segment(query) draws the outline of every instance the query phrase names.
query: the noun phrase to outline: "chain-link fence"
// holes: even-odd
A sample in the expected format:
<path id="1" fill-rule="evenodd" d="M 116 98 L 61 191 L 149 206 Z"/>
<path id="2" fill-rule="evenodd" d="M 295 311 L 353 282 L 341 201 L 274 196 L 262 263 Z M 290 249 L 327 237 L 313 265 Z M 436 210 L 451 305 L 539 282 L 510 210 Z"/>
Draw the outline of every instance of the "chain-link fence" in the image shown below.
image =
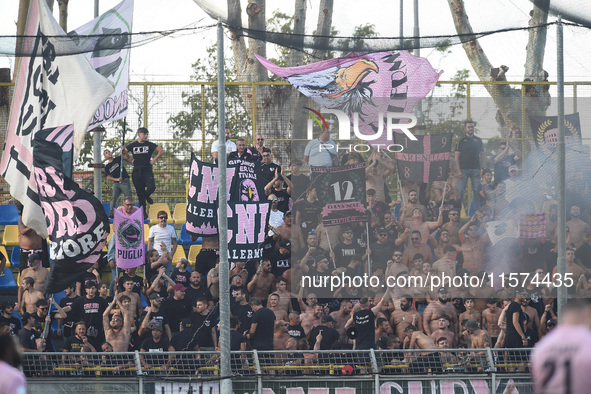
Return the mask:
<path id="1" fill-rule="evenodd" d="M 123 121 L 107 124 L 102 147 L 114 149 L 120 146 L 123 138 L 127 143 L 136 138 L 135 132 L 138 127 L 147 127 L 150 132 L 150 139 L 165 149 L 166 155 L 155 164 L 156 191 L 154 198 L 156 202 L 168 203 L 172 207 L 176 203 L 185 202 L 185 194 L 191 151 L 202 160 L 211 161 L 211 143 L 217 139 L 217 88 L 215 82 L 132 82 L 129 87 L 129 111 L 126 121 L 126 132 L 123 136 Z M 306 139 L 302 129 L 306 124 L 300 118 L 304 106 L 314 106 L 309 100 L 300 98 L 296 90 L 284 82 L 256 83 L 227 82 L 226 87 L 226 123 L 231 132 L 231 139 L 244 138 L 248 147 L 253 146 L 256 134 L 261 133 L 265 139 L 265 145 L 272 150 L 274 161 L 288 169 L 294 141 Z M 517 96 L 512 98 L 521 113 L 521 134 L 516 134 L 510 139 L 526 153 L 530 133 L 526 125 L 528 100 L 534 100 L 529 93 L 534 85 L 530 82 L 440 81 L 428 98 L 422 100 L 423 123 L 427 128 L 426 132 L 455 131 L 458 138 L 464 131 L 455 129 L 464 119 L 471 118 L 484 124 L 479 135 L 487 142 L 501 139 L 501 131 L 488 125 L 495 122 L 497 108 L 486 89 L 486 84 L 501 84 L 516 88 Z M 591 136 L 585 131 L 591 122 L 591 112 L 586 110 L 591 101 L 582 99 L 591 97 L 591 82 L 577 82 L 565 84 L 566 112 L 580 112 L 584 141 L 590 140 Z M 75 180 L 83 186 L 93 186 L 93 172 L 88 166 L 92 161 L 92 140 L 90 136 L 83 146 L 80 158 L 75 164 Z M 0 138 L 3 142 L 8 121 L 9 106 L 0 107 Z M 104 176 L 102 202 L 108 202 L 111 194 L 111 184 Z M 0 184 L 0 203 L 7 203 L 9 196 L 8 186 L 3 180 Z M 555 83 L 535 83 L 548 89 L 552 97 L 556 97 Z M 487 165 L 491 165 L 495 152 L 489 148 L 487 152 Z M 0 88 L 11 90 L 11 84 L 3 83 Z M 555 113 L 554 103 L 547 110 L 548 114 Z M 390 192 L 394 193 L 397 185 L 393 184 Z"/>

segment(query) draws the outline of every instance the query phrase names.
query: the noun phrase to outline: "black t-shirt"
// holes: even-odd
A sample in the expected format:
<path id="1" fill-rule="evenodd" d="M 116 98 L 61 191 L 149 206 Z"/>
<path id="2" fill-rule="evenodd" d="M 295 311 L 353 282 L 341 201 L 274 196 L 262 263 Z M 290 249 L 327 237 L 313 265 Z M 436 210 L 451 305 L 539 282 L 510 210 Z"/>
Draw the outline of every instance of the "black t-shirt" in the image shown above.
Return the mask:
<path id="1" fill-rule="evenodd" d="M 311 203 L 305 199 L 297 203 L 296 211 L 299 212 L 300 223 L 300 227 L 306 231 L 310 231 L 316 228 L 318 224 L 319 216 L 322 209 L 318 201 L 316 201 Z"/>
<path id="2" fill-rule="evenodd" d="M 333 344 L 339 339 L 340 335 L 336 329 L 322 325 L 312 328 L 309 337 L 310 347 L 313 348 L 316 342 L 316 338 L 320 331 L 322 331 L 322 339 L 320 345 L 320 350 L 328 350 L 332 349 Z"/>
<path id="3" fill-rule="evenodd" d="M 281 168 L 278 164 L 274 163 L 268 164 L 261 163 L 260 172 L 261 170 L 261 176 L 263 181 L 265 185 L 269 183 L 275 176 L 275 173 L 281 174 Z"/>
<path id="4" fill-rule="evenodd" d="M 102 318 L 103 314 L 107 307 L 106 301 L 103 299 L 97 296 L 89 300 L 86 296 L 78 298 L 72 305 L 72 309 L 76 311 L 79 315 L 81 320 L 82 320 L 86 323 L 87 331 L 86 335 L 90 338 L 97 338 L 103 334 Z"/>
<path id="5" fill-rule="evenodd" d="M 45 352 L 54 352 L 55 350 L 52 340 L 51 335 L 51 326 L 54 320 L 55 320 L 55 316 L 58 312 L 54 312 L 49 314 L 51 320 L 47 323 L 45 317 L 40 317 L 36 312 L 32 315 L 35 319 L 42 335 L 43 335 L 44 331 L 46 334 L 46 341 Z M 49 324 L 49 328 L 45 331 L 46 323 L 47 324 Z"/>
<path id="6" fill-rule="evenodd" d="M 200 313 L 196 312 L 192 312 L 190 316 L 192 323 L 192 327 L 193 333 L 197 332 L 196 333 L 195 337 L 198 345 L 202 348 L 203 347 L 215 347 L 212 336 L 212 329 L 215 329 L 216 315 L 213 313 L 207 313 L 204 315 Z"/>
<path id="7" fill-rule="evenodd" d="M 231 315 L 238 317 L 240 322 L 240 326 L 238 330 L 240 333 L 244 333 L 245 331 L 250 330 L 251 323 L 253 314 L 252 309 L 249 304 L 243 305 L 236 303 L 231 307 Z"/>
<path id="8" fill-rule="evenodd" d="M 21 346 L 28 349 L 32 349 L 36 350 L 37 348 L 36 339 L 41 337 L 40 332 L 33 329 L 31 330 L 23 328 L 19 336 L 19 341 Z"/>
<path id="9" fill-rule="evenodd" d="M 287 331 L 290 336 L 298 340 L 300 339 L 304 339 L 306 337 L 305 332 L 302 326 L 298 324 L 297 326 L 288 325 L 288 331 Z"/>
<path id="10" fill-rule="evenodd" d="M 132 153 L 134 161 L 134 168 L 147 167 L 151 168 L 150 161 L 153 153 L 159 145 L 149 141 L 140 144 L 137 140 L 127 145 L 126 149 Z"/>
<path id="11" fill-rule="evenodd" d="M 202 275 L 207 275 L 208 272 L 215 267 L 219 259 L 219 252 L 216 250 L 201 250 L 197 256 L 196 255 L 195 270 Z"/>
<path id="12" fill-rule="evenodd" d="M 247 150 L 241 155 L 243 156 L 239 156 L 238 151 L 234 151 L 227 154 L 227 158 L 228 164 L 229 166 L 234 165 L 238 165 L 243 161 L 249 161 L 251 162 L 256 161 L 252 155 Z"/>
<path id="13" fill-rule="evenodd" d="M 247 341 L 241 333 L 237 331 L 231 329 L 230 334 L 230 339 L 231 351 L 240 351 L 241 349 L 241 344 L 243 343 L 247 343 Z"/>
<path id="14" fill-rule="evenodd" d="M 188 271 L 182 272 L 180 272 L 176 267 L 172 272 L 171 276 L 169 277 L 176 283 L 180 283 L 184 285 L 186 288 L 189 284 L 190 280 L 190 275 L 191 275 Z"/>
<path id="15" fill-rule="evenodd" d="M 188 304 L 186 299 L 177 300 L 171 297 L 162 302 L 160 309 L 164 311 L 170 320 L 170 324 L 171 332 L 178 332 L 179 330 L 180 321 L 184 318 L 189 316 L 191 309 Z"/>
<path id="16" fill-rule="evenodd" d="M 22 327 L 21 323 L 19 319 L 13 316 L 11 316 L 7 318 L 2 315 L 0 315 L 0 323 L 4 323 L 8 324 L 9 329 L 12 335 L 17 335 L 17 333 L 21 328 Z"/>
<path id="17" fill-rule="evenodd" d="M 388 260 L 392 258 L 392 255 L 395 249 L 394 240 L 387 239 L 389 240 L 382 244 L 377 242 L 370 245 L 372 263 L 374 264 L 374 267 L 380 267 L 385 268 Z"/>
<path id="18" fill-rule="evenodd" d="M 480 169 L 481 166 L 479 154 L 484 151 L 482 141 L 479 137 L 475 136 L 471 138 L 464 136 L 457 142 L 456 151 L 460 151 L 460 169 Z"/>
<path id="19" fill-rule="evenodd" d="M 262 156 L 258 151 L 255 146 L 248 148 L 248 152 L 252 155 L 253 159 L 253 160 L 260 161 L 262 160 Z M 263 152 L 271 152 L 271 150 L 270 149 L 266 147 L 262 147 Z"/>
<path id="20" fill-rule="evenodd" d="M 510 348 L 516 348 L 523 347 L 522 338 L 518 333 L 513 323 L 513 316 L 516 311 L 519 315 L 519 324 L 523 333 L 525 334 L 526 314 L 522 310 L 520 304 L 514 301 L 509 305 L 506 314 L 506 340 L 505 347 Z"/>
<path id="21" fill-rule="evenodd" d="M 277 209 L 285 214 L 289 209 L 290 194 L 285 190 L 278 190 L 273 188 L 272 193 L 276 196 L 278 200 L 278 204 Z"/>
<path id="22" fill-rule="evenodd" d="M 361 310 L 354 313 L 353 317 L 356 329 L 357 329 L 356 345 L 356 349 L 369 349 L 375 347 L 375 316 L 373 312 L 369 309 Z"/>
<path id="23" fill-rule="evenodd" d="M 272 272 L 275 277 L 279 277 L 286 271 L 291 268 L 291 253 L 286 255 L 281 254 L 279 250 L 273 250 L 273 252 L 269 255 L 269 259 L 271 263 L 272 268 Z"/>
<path id="24" fill-rule="evenodd" d="M 291 192 L 295 199 L 297 199 L 305 197 L 305 193 L 310 184 L 310 178 L 303 174 L 298 175 L 300 176 L 289 175 L 287 178 L 292 182 L 293 186 Z"/>
<path id="25" fill-rule="evenodd" d="M 497 188 L 495 187 L 500 183 L 505 180 L 509 178 L 508 170 L 510 166 L 515 164 L 514 155 L 509 154 L 500 159 L 497 163 L 494 164 L 494 176 L 493 187 Z"/>
<path id="26" fill-rule="evenodd" d="M 114 178 L 119 178 L 120 176 L 121 160 L 121 156 L 119 156 L 116 158 L 105 166 L 105 175 L 110 176 Z M 124 179 L 129 178 L 129 176 L 124 166 L 123 168 L 123 174 L 122 178 Z"/>
<path id="27" fill-rule="evenodd" d="M 155 342 L 152 336 L 144 340 L 141 345 L 141 351 L 152 352 L 167 352 L 171 344 L 164 334 L 163 334 L 158 342 Z M 168 360 L 168 354 L 163 356 L 157 356 L 153 357 L 147 356 L 146 359 L 147 363 L 153 366 L 159 366 L 165 364 Z"/>
<path id="28" fill-rule="evenodd" d="M 141 297 L 141 291 L 143 284 L 143 278 L 137 275 L 135 275 L 131 277 L 126 273 L 124 273 L 119 279 L 119 283 L 118 281 L 120 291 L 124 291 L 123 285 L 125 281 L 129 280 L 133 281 L 134 287 L 133 285 L 132 291 L 136 293 Z"/>
<path id="29" fill-rule="evenodd" d="M 63 349 L 69 352 L 82 352 L 81 348 L 85 346 L 83 340 L 78 338 L 74 335 L 66 339 L 65 343 L 64 344 Z"/>
<path id="30" fill-rule="evenodd" d="M 208 302 L 213 301 L 213 297 L 209 289 L 204 285 L 203 281 L 202 281 L 199 288 L 195 289 L 189 285 L 185 293 L 185 298 L 191 310 L 195 306 L 197 299 L 202 298 L 206 298 Z"/>
<path id="31" fill-rule="evenodd" d="M 168 317 L 163 309 L 161 308 L 156 312 L 152 312 L 150 315 L 150 323 L 154 323 L 155 322 L 159 323 L 164 327 L 168 324 L 170 328 L 170 322 Z M 143 322 L 148 312 L 144 311 L 143 311 L 141 315 L 139 320 L 140 324 Z M 148 329 L 147 334 L 147 335 L 151 335 Z"/>
<path id="32" fill-rule="evenodd" d="M 79 310 L 72 309 L 71 311 L 67 313 L 67 318 L 63 320 L 64 337 L 69 337 L 73 332 L 74 328 L 74 324 L 80 320 Z M 76 296 L 72 298 L 66 297 L 61 299 L 59 303 L 60 307 L 64 308 L 68 306 L 72 306 L 77 299 L 82 297 Z"/>
<path id="33" fill-rule="evenodd" d="M 365 249 L 355 241 L 353 240 L 352 244 L 348 245 L 341 242 L 334 247 L 333 252 L 335 256 L 337 268 L 346 267 L 351 261 L 352 257 L 362 257 L 365 253 Z"/>
<path id="34" fill-rule="evenodd" d="M 172 337 L 171 343 L 176 351 L 193 351 L 195 346 L 197 345 L 195 338 L 190 330 L 186 329 L 182 331 L 176 332 Z"/>
<path id="35" fill-rule="evenodd" d="M 261 307 L 260 309 L 253 313 L 252 319 L 252 323 L 257 323 L 257 327 L 253 337 L 252 336 L 253 343 L 252 345 L 253 349 L 262 350 L 273 350 L 273 339 L 275 320 L 275 314 L 268 308 Z"/>

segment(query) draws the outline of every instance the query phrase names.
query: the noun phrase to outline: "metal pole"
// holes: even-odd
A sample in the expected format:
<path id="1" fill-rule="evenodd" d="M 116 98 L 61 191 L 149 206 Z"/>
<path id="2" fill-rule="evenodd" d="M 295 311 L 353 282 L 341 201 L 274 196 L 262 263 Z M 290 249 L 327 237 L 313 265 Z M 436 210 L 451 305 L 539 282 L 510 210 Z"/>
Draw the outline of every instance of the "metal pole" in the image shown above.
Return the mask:
<path id="1" fill-rule="evenodd" d="M 414 14 L 414 29 L 413 33 L 414 37 L 414 44 L 413 42 L 414 50 L 414 55 L 418 57 L 420 56 L 420 42 L 419 15 L 419 11 L 418 0 L 414 0 L 413 4 Z M 422 125 L 423 123 L 422 100 L 419 100 L 416 106 L 417 125 Z M 422 127 L 417 127 L 417 135 L 422 135 L 423 133 Z"/>
<path id="2" fill-rule="evenodd" d="M 399 26 L 399 48 L 401 51 L 404 47 L 404 37 L 403 39 L 404 33 L 404 28 L 403 30 L 404 23 L 403 12 L 404 8 L 403 4 L 404 0 L 400 0 L 400 16 L 399 21 L 400 19 Z"/>
<path id="3" fill-rule="evenodd" d="M 219 271 L 220 297 L 219 301 L 220 317 L 220 343 L 221 393 L 232 393 L 231 367 L 230 360 L 230 315 L 229 284 L 229 271 L 227 235 L 227 196 L 226 171 L 227 165 L 225 131 L 225 109 L 224 104 L 225 98 L 223 28 L 221 18 L 218 18 L 217 52 L 218 70 L 218 82 L 217 86 L 218 92 L 218 165 L 220 182 L 218 199 L 220 208 L 218 214 L 219 243 L 220 253 Z"/>
<path id="4" fill-rule="evenodd" d="M 100 164 L 102 164 L 101 155 L 102 134 L 102 130 L 95 128 L 93 135 L 94 157 L 94 161 L 95 165 L 94 170 L 94 193 L 97 198 L 102 202 L 102 173 Z M 94 5 L 94 16 L 95 18 L 99 16 L 99 0 L 95 0 Z"/>
<path id="5" fill-rule="evenodd" d="M 559 319 L 566 304 L 567 298 L 567 289 L 564 285 L 564 279 L 566 271 L 566 203 L 565 180 L 565 148 L 564 125 L 564 72 L 563 49 L 563 33 L 561 16 L 559 14 L 557 26 L 557 89 L 558 111 L 558 142 L 557 146 L 558 156 L 558 167 L 557 171 L 558 189 L 558 219 L 557 217 L 558 245 L 557 274 L 563 279 L 562 286 L 558 287 L 558 300 L 557 305 Z"/>

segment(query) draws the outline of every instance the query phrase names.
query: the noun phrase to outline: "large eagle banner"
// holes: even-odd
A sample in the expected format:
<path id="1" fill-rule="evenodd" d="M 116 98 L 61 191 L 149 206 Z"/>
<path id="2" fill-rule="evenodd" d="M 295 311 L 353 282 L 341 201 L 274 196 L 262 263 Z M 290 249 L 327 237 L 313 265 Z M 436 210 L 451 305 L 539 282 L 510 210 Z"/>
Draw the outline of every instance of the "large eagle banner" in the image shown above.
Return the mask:
<path id="1" fill-rule="evenodd" d="M 234 175 L 235 179 L 232 185 L 232 190 L 230 194 L 230 200 L 232 201 L 253 202 L 266 200 L 265 190 L 264 192 L 265 182 L 262 177 L 261 164 L 259 161 L 255 161 L 239 160 L 233 161 L 236 168 Z"/>
<path id="2" fill-rule="evenodd" d="M 332 167 L 311 167 L 311 173 L 316 175 L 315 181 L 318 199 L 321 206 L 323 206 L 322 212 L 323 222 L 324 226 L 333 226 L 356 222 L 365 222 L 368 220 L 366 210 L 366 199 L 365 162 L 352 165 Z"/>
<path id="3" fill-rule="evenodd" d="M 85 274 L 87 269 L 100 258 L 109 229 L 109 219 L 100 201 L 93 195 L 80 188 L 76 182 L 64 175 L 61 160 L 62 151 L 58 144 L 45 140 L 45 130 L 39 133 L 34 141 L 34 171 L 38 193 L 46 222 L 46 227 L 49 233 L 50 245 L 51 268 L 46 285 L 46 293 L 53 294 L 61 291 Z"/>
<path id="4" fill-rule="evenodd" d="M 228 202 L 227 210 L 228 222 L 228 255 L 229 261 L 246 261 L 252 259 L 261 259 L 263 252 L 263 246 L 266 236 L 266 230 L 269 218 L 270 210 L 270 202 L 267 201 L 263 202 Z"/>
<path id="5" fill-rule="evenodd" d="M 144 264 L 145 241 L 144 234 L 144 222 L 143 209 L 136 209 L 129 217 L 118 209 L 114 209 L 114 223 L 113 223 L 115 242 L 116 260 L 117 267 L 124 269 L 134 268 Z"/>
<path id="6" fill-rule="evenodd" d="M 344 57 L 326 60 L 302 66 L 282 68 L 262 57 L 255 54 L 262 65 L 275 74 L 285 79 L 306 96 L 310 98 L 324 109 L 334 109 L 344 112 L 352 122 L 357 117 L 356 124 L 360 133 L 368 136 L 369 143 L 374 147 L 392 144 L 387 132 L 379 135 L 381 128 L 389 122 L 388 113 L 411 113 L 416 104 L 430 92 L 436 84 L 442 71 L 437 73 L 426 59 L 414 56 L 406 51 L 398 52 L 380 52 L 368 54 L 352 53 Z M 351 129 L 347 126 L 347 132 Z"/>
<path id="7" fill-rule="evenodd" d="M 398 173 L 401 180 L 413 182 L 426 183 L 437 181 L 446 181 L 449 173 L 449 165 L 451 157 L 452 139 L 452 133 L 433 135 L 416 135 L 417 141 L 409 141 L 408 137 L 397 133 L 395 136 L 395 143 L 404 147 L 403 151 L 395 153 L 395 157 L 397 164 Z"/>
<path id="8" fill-rule="evenodd" d="M 61 46 L 69 44 L 63 40 L 66 35 L 52 15 L 45 0 L 33 0 L 30 4 L 23 42 L 23 52 L 32 54 L 29 56 L 19 57 L 19 66 L 6 136 L 5 148 L 0 165 L 0 174 L 10 185 L 10 194 L 23 204 L 23 223 L 43 237 L 48 237 L 48 230 L 40 204 L 33 169 L 33 140 L 38 131 L 66 126 L 72 124 L 76 133 L 85 133 L 88 125 L 97 109 L 114 90 L 113 84 L 94 70 L 84 55 L 57 56 L 53 42 L 59 40 Z M 71 41 L 71 52 L 75 53 L 75 44 Z"/>
<path id="9" fill-rule="evenodd" d="M 219 177 L 218 167 L 212 164 L 203 162 L 197 159 L 194 153 L 192 153 L 191 168 L 189 178 L 189 189 L 187 205 L 186 228 L 188 233 L 199 236 L 204 235 L 214 235 L 218 234 L 218 223 L 217 206 L 218 186 L 220 182 Z M 230 201 L 230 193 L 232 189 L 232 184 L 236 167 L 227 167 L 227 197 Z"/>
<path id="10" fill-rule="evenodd" d="M 532 131 L 536 147 L 548 156 L 551 156 L 556 150 L 558 142 L 558 116 L 529 116 Z M 565 144 L 567 146 L 581 145 L 582 141 L 581 127 L 580 124 L 579 113 L 565 115 L 564 120 Z"/>

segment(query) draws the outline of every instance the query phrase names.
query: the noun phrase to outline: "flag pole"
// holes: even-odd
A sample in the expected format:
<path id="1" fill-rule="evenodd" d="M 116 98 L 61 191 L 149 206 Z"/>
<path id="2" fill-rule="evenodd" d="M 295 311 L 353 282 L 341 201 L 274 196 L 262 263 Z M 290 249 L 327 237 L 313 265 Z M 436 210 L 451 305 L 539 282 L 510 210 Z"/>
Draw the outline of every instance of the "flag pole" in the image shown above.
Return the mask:
<path id="1" fill-rule="evenodd" d="M 46 323 L 43 331 L 40 348 L 43 349 L 44 344 L 47 333 L 47 331 L 50 325 L 46 322 Z M 52 294 L 50 298 L 48 313 L 48 317 L 54 300 L 54 294 Z"/>
<path id="2" fill-rule="evenodd" d="M 403 204 L 404 205 L 405 205 L 404 194 L 403 195 L 402 184 L 398 173 L 397 177 L 398 177 L 397 181 L 398 185 L 398 189 L 399 197 Z"/>
<path id="3" fill-rule="evenodd" d="M 329 247 L 330 253 L 333 254 L 333 252 L 331 244 L 329 235 L 327 230 L 325 226 L 324 228 L 327 239 Z M 334 259 L 331 257 L 332 262 L 335 269 L 337 268 Z"/>
<path id="4" fill-rule="evenodd" d="M 366 222 L 367 243 L 367 249 L 369 249 L 370 245 L 369 226 L 369 222 Z M 372 271 L 372 265 L 371 256 L 368 256 L 368 274 L 371 275 Z"/>
<path id="5" fill-rule="evenodd" d="M 443 206 L 446 192 L 447 186 L 447 181 L 446 179 L 445 183 L 442 196 L 441 205 L 442 206 Z"/>
<path id="6" fill-rule="evenodd" d="M 121 155 L 120 177 L 123 182 L 123 178 L 124 158 L 124 151 L 125 143 L 126 123 L 126 117 L 124 117 L 123 122 L 122 142 Z M 128 196 L 123 196 L 126 197 Z"/>

